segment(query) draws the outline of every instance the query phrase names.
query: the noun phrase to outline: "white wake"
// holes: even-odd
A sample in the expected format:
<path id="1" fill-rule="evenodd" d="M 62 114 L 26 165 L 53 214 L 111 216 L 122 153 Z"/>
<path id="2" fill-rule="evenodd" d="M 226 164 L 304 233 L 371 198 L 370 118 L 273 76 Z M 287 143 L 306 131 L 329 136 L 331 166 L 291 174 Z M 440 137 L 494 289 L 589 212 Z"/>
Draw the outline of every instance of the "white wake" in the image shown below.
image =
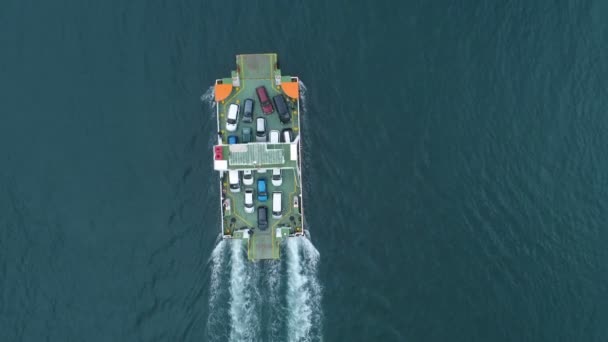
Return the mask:
<path id="1" fill-rule="evenodd" d="M 225 265 L 223 261 L 225 248 L 226 248 L 226 241 L 222 239 L 216 246 L 212 253 L 211 258 L 211 275 L 209 297 L 209 306 L 211 313 L 215 307 L 217 303 L 217 297 L 221 289 L 221 284 L 220 277 L 222 269 Z"/>
<path id="2" fill-rule="evenodd" d="M 258 274 L 256 264 L 251 263 L 246 259 L 245 245 L 242 240 L 232 240 L 231 245 L 230 299 L 230 314 L 231 322 L 230 341 L 258 341 L 260 333 L 259 317 L 258 309 L 256 303 L 259 298 L 257 286 L 258 281 L 257 276 Z"/>
<path id="3" fill-rule="evenodd" d="M 209 341 L 220 341 L 221 337 L 219 333 L 225 324 L 225 318 L 228 314 L 225 303 L 227 296 L 225 283 L 223 283 L 227 275 L 226 266 L 229 256 L 227 245 L 227 241 L 221 240 L 221 235 L 217 238 L 219 242 L 214 249 L 209 260 L 211 272 L 209 287 L 209 295 L 208 306 L 209 310 L 206 327 Z"/>
<path id="4" fill-rule="evenodd" d="M 216 105 L 215 98 L 214 90 L 214 86 L 210 86 L 200 97 L 201 102 L 202 102 L 208 105 L 210 109 L 214 109 Z M 212 112 L 215 114 L 215 111 Z"/>
<path id="5" fill-rule="evenodd" d="M 269 268 L 266 277 L 265 281 L 267 285 L 269 313 L 268 321 L 269 329 L 269 342 L 279 342 L 285 339 L 281 336 L 284 326 L 284 312 L 285 306 L 282 300 L 281 289 L 282 284 L 281 277 L 282 261 L 271 261 L 268 265 Z"/>
<path id="6" fill-rule="evenodd" d="M 287 324 L 287 330 L 290 341 L 321 341 L 321 328 L 322 319 L 321 300 L 322 290 L 317 277 L 317 269 L 319 258 L 319 253 L 307 238 L 292 238 L 287 240 L 286 246 L 287 252 L 287 301 L 288 305 Z"/>

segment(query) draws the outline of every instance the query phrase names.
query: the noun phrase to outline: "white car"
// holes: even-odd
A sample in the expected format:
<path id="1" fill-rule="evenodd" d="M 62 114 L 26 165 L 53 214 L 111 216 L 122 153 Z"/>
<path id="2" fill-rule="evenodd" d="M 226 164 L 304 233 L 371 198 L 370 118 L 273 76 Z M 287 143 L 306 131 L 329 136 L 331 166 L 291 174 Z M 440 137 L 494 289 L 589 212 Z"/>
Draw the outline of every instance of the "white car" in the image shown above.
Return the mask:
<path id="1" fill-rule="evenodd" d="M 275 168 L 272 172 L 272 184 L 275 186 L 279 186 L 282 184 L 282 180 L 281 169 Z"/>
<path id="2" fill-rule="evenodd" d="M 236 104 L 230 104 L 228 111 L 226 122 L 226 130 L 230 132 L 232 132 L 236 131 L 238 122 L 239 110 L 239 106 Z"/>
<path id="3" fill-rule="evenodd" d="M 273 210 L 272 209 L 273 218 L 278 219 L 280 219 L 282 215 L 282 192 L 273 192 L 272 200 L 272 204 Z"/>
<path id="4" fill-rule="evenodd" d="M 289 128 L 282 130 L 282 142 L 291 143 L 293 140 L 293 130 Z"/>
<path id="5" fill-rule="evenodd" d="M 274 143 L 275 144 L 279 143 L 280 136 L 280 132 L 277 130 L 271 130 L 269 134 L 270 139 L 270 143 Z"/>
<path id="6" fill-rule="evenodd" d="M 245 195 L 244 202 L 244 209 L 246 213 L 252 213 L 254 212 L 253 195 L 253 190 L 251 189 L 246 189 L 245 192 L 244 197 Z"/>
<path id="7" fill-rule="evenodd" d="M 239 171 L 237 170 L 229 170 L 229 187 L 231 192 L 236 193 L 241 191 L 240 188 L 240 182 Z"/>
<path id="8" fill-rule="evenodd" d="M 243 184 L 246 185 L 253 185 L 254 180 L 253 179 L 253 171 L 251 170 L 244 170 L 243 173 Z"/>

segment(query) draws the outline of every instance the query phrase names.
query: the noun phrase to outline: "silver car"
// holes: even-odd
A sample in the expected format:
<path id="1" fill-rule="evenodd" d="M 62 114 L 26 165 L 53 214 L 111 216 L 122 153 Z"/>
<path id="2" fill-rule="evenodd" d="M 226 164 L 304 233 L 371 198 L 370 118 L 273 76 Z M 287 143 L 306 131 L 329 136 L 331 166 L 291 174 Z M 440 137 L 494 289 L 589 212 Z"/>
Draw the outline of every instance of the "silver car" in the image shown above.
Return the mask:
<path id="1" fill-rule="evenodd" d="M 267 140 L 266 127 L 266 119 L 262 117 L 258 117 L 256 120 L 256 141 L 259 142 L 266 142 Z"/>

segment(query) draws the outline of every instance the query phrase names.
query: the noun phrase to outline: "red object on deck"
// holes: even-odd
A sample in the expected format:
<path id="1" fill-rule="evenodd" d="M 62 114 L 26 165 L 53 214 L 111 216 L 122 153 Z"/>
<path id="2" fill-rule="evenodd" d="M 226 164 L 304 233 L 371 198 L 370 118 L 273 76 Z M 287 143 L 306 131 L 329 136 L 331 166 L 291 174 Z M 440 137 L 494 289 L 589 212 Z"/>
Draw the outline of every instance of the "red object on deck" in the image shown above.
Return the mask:
<path id="1" fill-rule="evenodd" d="M 222 146 L 215 146 L 214 148 L 215 160 L 222 160 L 223 158 L 223 153 Z"/>

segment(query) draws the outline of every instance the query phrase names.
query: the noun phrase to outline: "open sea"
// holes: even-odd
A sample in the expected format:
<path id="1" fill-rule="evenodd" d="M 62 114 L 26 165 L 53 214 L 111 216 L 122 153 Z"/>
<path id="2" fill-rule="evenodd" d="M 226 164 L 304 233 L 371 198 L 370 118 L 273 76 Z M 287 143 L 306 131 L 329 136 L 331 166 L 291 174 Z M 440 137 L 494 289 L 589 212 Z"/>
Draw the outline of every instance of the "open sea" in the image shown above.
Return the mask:
<path id="1" fill-rule="evenodd" d="M 1 0 L 0 5 L 0 342 L 145 341 L 464 341 L 559 341 L 608 342 L 608 1 L 343 1 L 192 1 L 65 1 Z M 309 237 L 283 245 L 281 262 L 247 263 L 242 246 L 220 240 L 217 176 L 211 164 L 216 128 L 211 84 L 234 69 L 236 53 L 278 52 L 282 74 L 299 76 L 303 82 L 304 196 Z"/>

